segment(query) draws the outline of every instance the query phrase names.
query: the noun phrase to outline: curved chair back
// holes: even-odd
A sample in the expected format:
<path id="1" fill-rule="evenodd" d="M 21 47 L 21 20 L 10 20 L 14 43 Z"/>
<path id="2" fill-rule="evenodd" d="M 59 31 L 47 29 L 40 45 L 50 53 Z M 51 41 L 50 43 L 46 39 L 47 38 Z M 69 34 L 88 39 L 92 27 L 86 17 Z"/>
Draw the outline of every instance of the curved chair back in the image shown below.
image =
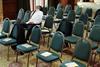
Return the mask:
<path id="1" fill-rule="evenodd" d="M 59 10 L 57 10 L 56 18 L 61 19 L 63 18 L 63 12 L 62 8 L 59 8 Z"/>
<path id="2" fill-rule="evenodd" d="M 95 14 L 94 19 L 95 19 L 97 15 L 100 15 L 100 9 L 98 9 Z"/>
<path id="3" fill-rule="evenodd" d="M 76 44 L 74 52 L 74 57 L 75 57 L 81 60 L 88 61 L 91 53 L 91 47 L 90 42 L 84 39 L 80 39 Z"/>
<path id="4" fill-rule="evenodd" d="M 88 20 L 88 16 L 87 13 L 83 13 L 85 14 L 81 14 L 80 18 L 79 16 L 79 21 L 81 21 L 85 24 L 87 24 Z"/>
<path id="5" fill-rule="evenodd" d="M 10 31 L 10 26 L 11 24 L 9 18 L 5 18 L 3 21 L 3 25 L 2 32 L 7 33 L 11 32 Z"/>
<path id="6" fill-rule="evenodd" d="M 68 14 L 68 16 L 67 20 L 69 21 L 73 21 L 74 23 L 75 19 L 75 14 L 74 10 L 70 10 Z"/>
<path id="7" fill-rule="evenodd" d="M 97 15 L 94 22 L 94 25 L 100 25 L 100 15 Z"/>
<path id="8" fill-rule="evenodd" d="M 92 17 L 92 8 L 87 8 L 85 12 L 86 14 L 87 12 L 88 17 Z"/>
<path id="9" fill-rule="evenodd" d="M 25 13 L 25 14 L 21 22 L 23 23 L 27 22 L 30 18 L 30 13 L 31 13 L 28 9 Z"/>
<path id="10" fill-rule="evenodd" d="M 66 19 L 62 19 L 64 20 L 61 20 L 58 28 L 57 31 L 61 31 L 64 35 L 65 36 L 70 36 L 72 33 L 73 24 L 66 20 Z"/>
<path id="11" fill-rule="evenodd" d="M 55 8 L 54 7 L 50 7 L 48 11 L 48 15 L 50 15 L 54 16 L 55 12 Z"/>
<path id="12" fill-rule="evenodd" d="M 34 26 L 32 29 L 31 36 L 30 37 L 30 41 L 32 41 L 34 43 L 39 44 L 40 42 L 41 34 L 41 30 L 39 26 Z"/>
<path id="13" fill-rule="evenodd" d="M 52 15 L 48 15 L 46 18 L 45 22 L 44 27 L 48 28 L 52 28 L 53 26 L 53 16 Z"/>
<path id="14" fill-rule="evenodd" d="M 18 35 L 18 28 L 17 24 L 14 24 L 14 25 L 11 32 L 10 37 L 17 39 Z"/>
<path id="15" fill-rule="evenodd" d="M 65 13 L 67 13 L 68 14 L 71 9 L 72 11 L 72 6 L 69 4 L 65 6 L 64 14 Z"/>
<path id="16" fill-rule="evenodd" d="M 76 15 L 81 15 L 82 11 L 82 8 L 78 6 L 77 5 L 75 12 Z"/>
<path id="17" fill-rule="evenodd" d="M 83 37 L 84 29 L 84 24 L 80 21 L 74 24 L 72 33 L 77 36 L 82 37 Z"/>
<path id="18" fill-rule="evenodd" d="M 25 9 L 21 8 L 18 13 L 17 19 L 18 19 L 22 20 L 24 16 L 24 10 Z"/>
<path id="19" fill-rule="evenodd" d="M 92 41 L 100 42 L 100 25 L 96 25 L 94 26 L 93 26 L 91 31 L 90 32 L 89 39 L 94 40 Z"/>
<path id="20" fill-rule="evenodd" d="M 64 38 L 63 33 L 62 33 L 58 31 L 54 34 L 54 35 L 52 39 L 52 41 L 50 47 L 51 48 L 55 51 L 60 52 L 62 51 L 64 43 Z"/>

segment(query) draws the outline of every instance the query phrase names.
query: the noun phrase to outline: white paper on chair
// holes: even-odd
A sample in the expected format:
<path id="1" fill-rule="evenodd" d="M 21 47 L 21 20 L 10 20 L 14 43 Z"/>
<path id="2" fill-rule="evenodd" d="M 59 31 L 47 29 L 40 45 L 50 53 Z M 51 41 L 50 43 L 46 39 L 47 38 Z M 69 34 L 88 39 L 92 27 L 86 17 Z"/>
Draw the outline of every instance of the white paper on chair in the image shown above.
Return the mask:
<path id="1" fill-rule="evenodd" d="M 0 33 L 0 37 L 2 34 L 3 33 Z"/>
<path id="2" fill-rule="evenodd" d="M 11 40 L 11 38 L 6 38 L 2 40 L 5 41 L 6 41 L 6 42 Z"/>
<path id="3" fill-rule="evenodd" d="M 77 66 L 79 65 L 74 62 L 69 62 L 71 63 L 66 63 L 65 66 L 68 67 L 79 67 Z"/>
<path id="4" fill-rule="evenodd" d="M 51 55 L 53 53 L 47 52 L 45 52 L 41 54 L 42 56 L 47 57 Z"/>
<path id="5" fill-rule="evenodd" d="M 32 47 L 33 46 L 28 44 L 24 44 L 21 46 L 28 48 Z"/>

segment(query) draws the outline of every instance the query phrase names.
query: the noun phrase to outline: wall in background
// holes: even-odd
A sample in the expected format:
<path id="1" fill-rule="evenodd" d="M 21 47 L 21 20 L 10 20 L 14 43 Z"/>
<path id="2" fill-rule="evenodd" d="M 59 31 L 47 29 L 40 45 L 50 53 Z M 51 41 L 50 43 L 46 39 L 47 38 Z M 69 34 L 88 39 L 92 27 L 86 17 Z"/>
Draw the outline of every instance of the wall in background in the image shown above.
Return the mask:
<path id="1" fill-rule="evenodd" d="M 0 0 L 0 21 L 2 21 L 3 17 L 3 9 L 2 6 L 3 8 L 2 4 L 2 0 Z"/>

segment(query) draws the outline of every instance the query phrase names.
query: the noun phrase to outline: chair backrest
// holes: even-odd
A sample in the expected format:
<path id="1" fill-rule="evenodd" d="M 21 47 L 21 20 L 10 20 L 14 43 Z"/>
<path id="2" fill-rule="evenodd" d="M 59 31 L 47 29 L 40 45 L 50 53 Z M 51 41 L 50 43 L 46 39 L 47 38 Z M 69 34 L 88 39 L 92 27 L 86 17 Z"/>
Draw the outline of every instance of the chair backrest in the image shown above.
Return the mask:
<path id="1" fill-rule="evenodd" d="M 26 23 L 30 18 L 30 13 L 31 13 L 28 9 L 25 13 L 25 14 L 21 22 L 24 23 Z"/>
<path id="2" fill-rule="evenodd" d="M 32 29 L 32 31 L 30 37 L 30 41 L 32 41 L 34 43 L 39 44 L 40 42 L 41 34 L 41 30 L 39 26 L 34 26 Z"/>
<path id="3" fill-rule="evenodd" d="M 100 15 L 97 15 L 96 17 L 93 25 L 100 25 Z"/>
<path id="4" fill-rule="evenodd" d="M 73 21 L 74 23 L 75 19 L 75 14 L 74 10 L 70 10 L 68 14 L 68 16 L 67 20 L 69 21 Z"/>
<path id="5" fill-rule="evenodd" d="M 46 18 L 44 25 L 44 27 L 48 28 L 52 28 L 53 26 L 53 16 L 52 15 L 48 15 Z"/>
<path id="6" fill-rule="evenodd" d="M 100 42 L 100 25 L 95 25 L 94 27 L 93 25 L 91 32 L 90 30 L 89 39 L 91 39 L 93 41 Z"/>
<path id="7" fill-rule="evenodd" d="M 62 33 L 58 31 L 54 34 L 54 35 L 52 39 L 52 41 L 50 47 L 52 49 L 57 52 L 61 52 L 63 48 L 64 42 L 64 38 L 63 33 Z"/>
<path id="8" fill-rule="evenodd" d="M 73 55 L 75 57 L 81 60 L 88 61 L 91 53 L 91 45 L 89 41 L 85 39 L 80 39 L 76 44 L 75 49 Z"/>
<path id="9" fill-rule="evenodd" d="M 24 10 L 25 9 L 21 8 L 18 13 L 17 19 L 18 19 L 22 20 L 24 16 Z"/>
<path id="10" fill-rule="evenodd" d="M 55 12 L 55 8 L 54 7 L 50 7 L 48 11 L 48 15 L 50 15 L 54 16 Z"/>
<path id="11" fill-rule="evenodd" d="M 94 19 L 95 19 L 97 15 L 100 15 L 100 9 L 98 9 L 95 14 Z"/>
<path id="12" fill-rule="evenodd" d="M 65 36 L 70 36 L 72 33 L 73 24 L 66 20 L 67 19 L 62 19 L 60 22 L 59 26 L 57 30 L 57 31 L 61 31 L 64 35 Z"/>
<path id="13" fill-rule="evenodd" d="M 87 24 L 88 20 L 88 16 L 87 13 L 85 13 L 81 14 L 81 16 L 79 17 L 79 21 L 81 21 L 85 24 Z"/>
<path id="14" fill-rule="evenodd" d="M 72 33 L 77 36 L 82 37 L 83 37 L 84 29 L 84 24 L 80 21 L 74 24 Z"/>
<path id="15" fill-rule="evenodd" d="M 85 12 L 86 14 L 87 12 L 88 17 L 92 17 L 92 8 L 87 8 Z"/>
<path id="16" fill-rule="evenodd" d="M 7 33 L 11 32 L 10 31 L 10 26 L 11 24 L 9 18 L 5 18 L 3 21 L 3 25 L 2 32 Z"/>
<path id="17" fill-rule="evenodd" d="M 10 34 L 10 37 L 17 39 L 18 35 L 18 28 L 17 24 L 14 24 L 14 25 Z"/>
<path id="18" fill-rule="evenodd" d="M 63 12 L 62 8 L 59 8 L 59 10 L 57 10 L 56 18 L 61 19 L 63 18 Z"/>
<path id="19" fill-rule="evenodd" d="M 65 6 L 64 14 L 65 13 L 69 13 L 70 10 L 72 10 L 72 6 L 69 4 Z"/>
<path id="20" fill-rule="evenodd" d="M 78 6 L 77 5 L 75 12 L 76 15 L 81 15 L 82 11 L 82 8 Z"/>

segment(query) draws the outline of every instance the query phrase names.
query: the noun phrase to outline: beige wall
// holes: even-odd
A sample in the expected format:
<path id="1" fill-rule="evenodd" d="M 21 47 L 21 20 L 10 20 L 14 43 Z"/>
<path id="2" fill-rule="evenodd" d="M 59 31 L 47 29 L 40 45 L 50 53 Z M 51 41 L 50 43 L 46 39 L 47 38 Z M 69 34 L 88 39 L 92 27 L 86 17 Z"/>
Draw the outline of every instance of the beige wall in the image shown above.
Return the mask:
<path id="1" fill-rule="evenodd" d="M 3 9 L 2 6 L 3 8 L 2 4 L 2 0 L 0 0 L 0 22 L 3 18 Z"/>

